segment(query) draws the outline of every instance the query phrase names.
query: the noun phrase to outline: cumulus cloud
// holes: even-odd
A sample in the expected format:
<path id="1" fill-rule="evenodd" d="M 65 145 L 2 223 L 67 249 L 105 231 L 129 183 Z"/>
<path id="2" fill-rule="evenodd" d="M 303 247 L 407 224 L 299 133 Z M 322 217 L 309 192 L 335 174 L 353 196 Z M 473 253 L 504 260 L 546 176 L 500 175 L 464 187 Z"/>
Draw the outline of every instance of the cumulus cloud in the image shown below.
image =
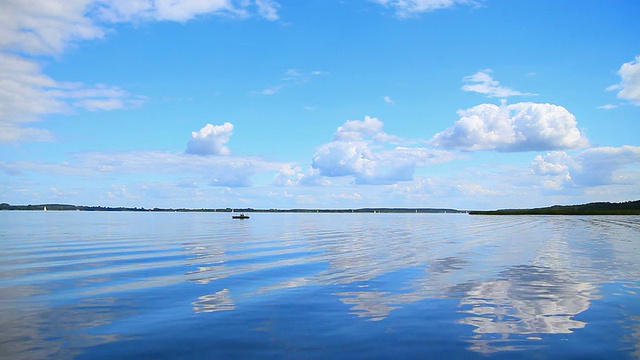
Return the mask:
<path id="1" fill-rule="evenodd" d="M 504 98 L 512 96 L 531 96 L 536 94 L 520 92 L 507 87 L 501 86 L 499 82 L 493 79 L 490 74 L 493 70 L 486 69 L 469 76 L 464 77 L 463 81 L 469 83 L 462 86 L 462 90 L 467 91 L 485 94 L 489 97 L 500 97 Z"/>
<path id="2" fill-rule="evenodd" d="M 619 90 L 617 96 L 622 99 L 628 100 L 635 105 L 640 106 L 640 56 L 636 56 L 635 60 L 623 64 L 619 70 L 618 73 L 621 79 L 620 83 L 611 86 L 607 88 L 608 91 Z"/>
<path id="3" fill-rule="evenodd" d="M 91 111 L 124 109 L 144 103 L 144 97 L 132 95 L 120 87 L 101 84 L 93 85 L 55 80 L 43 73 L 42 66 L 34 58 L 58 57 L 69 46 L 79 42 L 103 37 L 108 32 L 110 23 L 130 21 L 187 21 L 198 16 L 210 14 L 226 14 L 238 17 L 250 16 L 254 8 L 261 17 L 276 21 L 279 4 L 273 0 L 211 0 L 207 1 L 195 0 L 174 1 L 169 0 L 76 0 L 54 1 L 44 0 L 0 0 L 0 143 L 20 141 L 51 141 L 54 136 L 45 130 L 30 127 L 26 124 L 40 120 L 47 114 L 72 112 L 77 108 Z"/>
<path id="4" fill-rule="evenodd" d="M 279 172 L 275 175 L 273 180 L 272 185 L 279 186 L 289 186 L 297 184 L 299 180 L 303 175 L 299 173 L 300 169 L 298 167 L 290 166 L 285 166 L 279 170 Z"/>
<path id="5" fill-rule="evenodd" d="M 320 170 L 322 175 L 333 177 L 334 176 L 359 175 L 365 176 L 372 173 L 375 167 L 376 163 L 373 153 L 366 141 L 333 141 L 319 147 L 313 157 L 312 167 Z"/>
<path id="6" fill-rule="evenodd" d="M 395 10 L 396 14 L 400 17 L 406 17 L 413 16 L 420 13 L 433 11 L 441 9 L 453 7 L 459 4 L 475 4 L 477 1 L 469 0 L 370 0 L 374 2 Z"/>
<path id="7" fill-rule="evenodd" d="M 324 177 L 320 175 L 320 171 L 311 167 L 305 172 L 301 172 L 301 169 L 296 166 L 288 165 L 280 169 L 281 170 L 275 176 L 272 185 L 277 186 L 295 186 L 299 185 L 304 186 L 327 186 L 332 184 Z"/>
<path id="8" fill-rule="evenodd" d="M 575 155 L 570 155 L 562 151 L 554 151 L 542 156 L 538 155 L 530 165 L 533 173 L 544 178 L 543 186 L 557 190 L 567 187 L 591 187 L 603 185 L 622 184 L 636 185 L 638 179 L 632 179 L 632 175 L 625 171 L 630 167 L 640 167 L 640 147 L 634 146 L 624 146 L 620 147 L 602 147 L 587 149 Z"/>
<path id="9" fill-rule="evenodd" d="M 505 152 L 544 150 L 577 149 L 588 145 L 588 140 L 577 128 L 577 122 L 574 115 L 561 106 L 526 102 L 507 105 L 481 104 L 468 109 L 458 111 L 460 118 L 451 128 L 436 134 L 429 142 L 434 145 L 446 148 L 458 148 L 469 151 L 484 150 L 495 150 Z"/>
<path id="10" fill-rule="evenodd" d="M 320 175 L 329 177 L 354 176 L 357 184 L 391 184 L 401 181 L 412 180 L 416 168 L 453 160 L 453 156 L 450 152 L 421 148 L 410 148 L 398 146 L 394 148 L 388 148 L 390 138 L 397 142 L 399 138 L 387 134 L 382 131 L 383 123 L 379 120 L 368 116 L 363 120 L 350 120 L 338 128 L 332 141 L 318 147 L 313 157 L 312 168 L 317 169 Z"/>
<path id="11" fill-rule="evenodd" d="M 229 140 L 233 132 L 233 124 L 226 122 L 222 125 L 216 125 L 208 124 L 202 128 L 197 132 L 192 132 L 192 138 L 187 145 L 186 153 L 190 154 L 207 156 L 210 155 L 229 155 L 231 150 L 225 145 Z"/>
<path id="12" fill-rule="evenodd" d="M 334 140 L 342 141 L 357 140 L 363 139 L 367 137 L 372 137 L 378 134 L 382 134 L 383 122 L 376 118 L 365 116 L 365 120 L 352 120 L 346 121 L 343 125 L 339 127 L 334 135 Z"/>

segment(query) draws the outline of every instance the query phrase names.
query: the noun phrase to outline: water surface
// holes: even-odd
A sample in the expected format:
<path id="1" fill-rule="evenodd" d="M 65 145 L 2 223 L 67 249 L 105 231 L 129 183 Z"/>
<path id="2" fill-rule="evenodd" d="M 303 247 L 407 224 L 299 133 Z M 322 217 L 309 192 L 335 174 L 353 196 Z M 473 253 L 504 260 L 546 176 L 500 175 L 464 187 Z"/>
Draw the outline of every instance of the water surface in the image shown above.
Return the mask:
<path id="1" fill-rule="evenodd" d="M 640 216 L 478 216 L 442 214 L 251 214 L 251 220 L 232 220 L 229 213 L 29 212 L 0 212 L 0 356 L 7 359 L 55 359 L 333 358 L 640 358 Z"/>

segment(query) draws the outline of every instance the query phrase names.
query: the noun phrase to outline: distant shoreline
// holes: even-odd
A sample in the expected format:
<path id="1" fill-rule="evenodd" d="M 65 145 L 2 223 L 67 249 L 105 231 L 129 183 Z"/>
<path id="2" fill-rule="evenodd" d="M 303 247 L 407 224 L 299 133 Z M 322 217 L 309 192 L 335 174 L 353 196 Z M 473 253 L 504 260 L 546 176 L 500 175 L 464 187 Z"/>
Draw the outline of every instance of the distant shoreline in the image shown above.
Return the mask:
<path id="1" fill-rule="evenodd" d="M 199 209 L 179 208 L 164 208 L 122 207 L 84 206 L 61 204 L 11 205 L 3 202 L 0 206 L 0 210 L 17 211 L 52 211 L 118 211 L 141 212 L 210 212 L 231 213 L 235 212 L 242 213 L 466 213 L 468 212 L 454 209 L 426 208 L 369 208 L 347 209 L 265 209 L 243 208 L 203 208 Z"/>
<path id="2" fill-rule="evenodd" d="M 164 208 L 122 207 L 85 206 L 62 204 L 11 205 L 7 203 L 0 203 L 0 210 L 17 211 L 25 210 L 32 211 L 112 211 L 149 212 L 213 212 L 230 213 L 234 212 L 257 213 L 441 213 L 483 215 L 640 215 L 640 200 L 619 203 L 597 202 L 579 205 L 556 205 L 548 207 L 527 209 L 506 209 L 485 211 L 448 209 L 442 208 L 389 208 L 385 207 L 375 208 L 341 209 L 265 209 L 243 208 L 202 208 L 198 209 L 178 208 Z"/>
<path id="3" fill-rule="evenodd" d="M 640 200 L 632 201 L 617 203 L 601 202 L 597 202 L 579 205 L 557 205 L 543 208 L 523 209 L 507 209 L 488 211 L 470 211 L 469 214 L 474 215 L 640 215 Z"/>

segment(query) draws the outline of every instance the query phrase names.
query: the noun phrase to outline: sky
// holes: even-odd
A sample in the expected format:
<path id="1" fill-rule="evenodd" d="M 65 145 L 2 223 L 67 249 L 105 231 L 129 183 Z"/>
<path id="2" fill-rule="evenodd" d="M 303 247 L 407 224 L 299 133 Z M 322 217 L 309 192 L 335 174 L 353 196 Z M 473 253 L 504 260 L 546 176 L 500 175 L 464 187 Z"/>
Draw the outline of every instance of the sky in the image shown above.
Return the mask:
<path id="1" fill-rule="evenodd" d="M 480 0 L 0 0 L 0 201 L 12 204 L 58 203 L 101 206 L 196 208 L 283 208 L 444 207 L 466 210 L 533 207 L 605 201 L 640 200 L 640 2 L 635 0 L 592 1 Z"/>

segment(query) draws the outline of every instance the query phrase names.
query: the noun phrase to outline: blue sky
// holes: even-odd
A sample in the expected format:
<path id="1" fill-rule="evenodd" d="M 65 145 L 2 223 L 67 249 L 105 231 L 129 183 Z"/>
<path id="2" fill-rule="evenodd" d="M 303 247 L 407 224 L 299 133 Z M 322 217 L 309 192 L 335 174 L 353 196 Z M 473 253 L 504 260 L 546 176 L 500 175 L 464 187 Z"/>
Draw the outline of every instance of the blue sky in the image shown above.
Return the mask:
<path id="1" fill-rule="evenodd" d="M 11 204 L 64 203 L 87 205 L 162 207 L 346 208 L 377 207 L 452 207 L 460 209 L 486 209 L 640 199 L 640 1 L 419 0 L 65 0 L 7 0 L 0 3 L 0 199 Z"/>

